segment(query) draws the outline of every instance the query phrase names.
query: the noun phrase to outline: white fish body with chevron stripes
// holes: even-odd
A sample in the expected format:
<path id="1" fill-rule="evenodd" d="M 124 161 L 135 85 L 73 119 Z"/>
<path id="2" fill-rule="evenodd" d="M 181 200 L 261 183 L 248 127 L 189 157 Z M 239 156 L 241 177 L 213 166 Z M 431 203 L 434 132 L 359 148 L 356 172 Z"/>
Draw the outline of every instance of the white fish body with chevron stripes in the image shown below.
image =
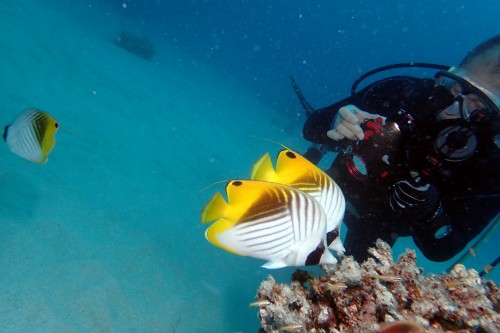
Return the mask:
<path id="1" fill-rule="evenodd" d="M 57 120 L 47 113 L 37 109 L 28 109 L 23 112 L 17 117 L 13 123 L 5 127 L 3 137 L 12 152 L 29 161 L 41 164 L 46 163 L 49 154 L 55 146 L 55 135 L 59 127 Z"/>
<path id="2" fill-rule="evenodd" d="M 269 152 L 262 156 L 254 166 L 251 177 L 253 179 L 280 183 L 288 185 L 298 189 L 310 195 L 318 201 L 324 210 L 327 217 L 327 243 L 330 249 L 335 250 L 338 255 L 342 255 L 345 250 L 340 239 L 340 227 L 343 220 L 346 206 L 344 196 L 340 188 L 329 175 L 298 153 L 290 149 L 286 148 L 278 153 L 276 167 L 274 169 Z"/>
<path id="3" fill-rule="evenodd" d="M 327 217 L 324 210 L 317 200 L 306 193 L 288 185 L 265 181 L 253 180 L 232 180 L 226 184 L 227 202 L 219 191 L 210 199 L 201 212 L 201 223 L 208 223 L 216 220 L 207 230 L 205 234 L 208 241 L 217 246 L 230 252 L 241 255 L 266 260 L 265 268 L 279 268 L 289 266 L 300 266 L 322 264 L 334 264 L 338 261 L 329 251 L 326 243 Z"/>

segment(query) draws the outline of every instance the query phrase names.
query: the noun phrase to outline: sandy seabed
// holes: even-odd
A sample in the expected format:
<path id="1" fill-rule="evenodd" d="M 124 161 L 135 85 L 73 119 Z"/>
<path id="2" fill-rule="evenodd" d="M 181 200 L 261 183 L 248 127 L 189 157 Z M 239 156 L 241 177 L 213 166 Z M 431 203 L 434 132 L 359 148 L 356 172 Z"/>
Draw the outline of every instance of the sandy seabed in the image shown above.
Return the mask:
<path id="1" fill-rule="evenodd" d="M 202 188 L 217 181 L 248 176 L 253 162 L 267 150 L 280 148 L 251 136 L 261 136 L 304 148 L 298 125 L 296 133 L 285 133 L 280 126 L 280 115 L 274 110 L 255 101 L 250 93 L 188 55 L 159 44 L 154 61 L 145 61 L 115 46 L 111 41 L 118 32 L 135 24 L 102 6 L 75 3 L 74 8 L 58 6 L 55 1 L 1 1 L 0 46 L 3 58 L 1 63 L 0 122 L 7 125 L 26 107 L 40 108 L 52 114 L 64 127 L 57 135 L 57 144 L 46 165 L 32 164 L 10 153 L 4 144 L 0 149 L 0 181 L 3 190 L 0 194 L 0 332 L 225 332 L 243 330 L 255 331 L 258 324 L 254 309 L 248 309 L 259 283 L 266 275 L 257 261 L 241 259 L 217 249 L 203 239 L 204 227 L 199 224 L 199 210 L 218 187 L 199 192 Z"/>

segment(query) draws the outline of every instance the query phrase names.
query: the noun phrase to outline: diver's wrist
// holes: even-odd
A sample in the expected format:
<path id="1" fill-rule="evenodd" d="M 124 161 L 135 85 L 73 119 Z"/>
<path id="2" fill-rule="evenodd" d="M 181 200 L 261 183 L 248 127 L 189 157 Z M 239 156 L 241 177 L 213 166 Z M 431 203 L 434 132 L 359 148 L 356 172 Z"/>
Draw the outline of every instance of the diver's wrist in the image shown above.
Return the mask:
<path id="1" fill-rule="evenodd" d="M 431 222 L 442 215 L 444 211 L 441 201 L 439 201 L 436 208 L 434 210 L 426 220 L 427 224 Z"/>

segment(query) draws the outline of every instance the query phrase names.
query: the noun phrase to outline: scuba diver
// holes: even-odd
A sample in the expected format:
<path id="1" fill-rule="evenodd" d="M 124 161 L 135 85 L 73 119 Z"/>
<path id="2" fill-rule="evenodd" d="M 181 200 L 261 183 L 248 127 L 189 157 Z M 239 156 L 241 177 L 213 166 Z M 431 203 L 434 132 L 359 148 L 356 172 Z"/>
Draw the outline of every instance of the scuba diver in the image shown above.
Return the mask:
<path id="1" fill-rule="evenodd" d="M 500 209 L 500 34 L 482 43 L 469 53 L 457 67 L 416 63 L 389 65 L 366 73 L 354 83 L 349 97 L 322 109 L 315 110 L 306 102 L 292 77 L 292 84 L 308 116 L 303 129 L 304 138 L 314 143 L 304 155 L 316 165 L 327 151 L 336 151 L 337 156 L 327 172 L 340 186 L 349 204 L 344 220 L 348 228 L 345 241 L 346 255 L 352 255 L 359 263 L 368 257 L 367 250 L 380 238 L 392 246 L 399 236 L 411 236 L 418 247 L 429 260 L 444 261 L 456 255 L 496 217 Z M 434 79 L 405 76 L 396 76 L 376 81 L 357 92 L 357 87 L 367 77 L 385 70 L 403 67 L 421 67 L 438 69 Z"/>

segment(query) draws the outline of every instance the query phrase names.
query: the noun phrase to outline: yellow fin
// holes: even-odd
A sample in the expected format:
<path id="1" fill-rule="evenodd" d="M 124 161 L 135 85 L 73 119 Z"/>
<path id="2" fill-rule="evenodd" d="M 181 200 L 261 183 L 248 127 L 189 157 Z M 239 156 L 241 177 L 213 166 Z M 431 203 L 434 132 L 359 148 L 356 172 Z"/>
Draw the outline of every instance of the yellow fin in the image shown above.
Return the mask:
<path id="1" fill-rule="evenodd" d="M 272 181 L 276 181 L 277 176 L 269 153 L 266 153 L 255 163 L 251 174 L 251 179 L 258 180 Z"/>
<path id="2" fill-rule="evenodd" d="M 37 129 L 37 132 L 42 133 L 43 136 L 40 138 L 41 142 L 40 143 L 43 161 L 41 162 L 43 163 L 45 162 L 49 153 L 51 152 L 55 145 L 55 135 L 58 130 L 59 126 L 57 120 L 47 113 L 43 111 L 38 110 L 38 114 L 35 118 L 34 125 Z"/>
<path id="3" fill-rule="evenodd" d="M 228 205 L 226 201 L 219 191 L 207 202 L 207 203 L 204 207 L 201 212 L 201 223 L 204 224 L 215 220 L 225 215 L 224 213 L 228 207 Z"/>
<path id="4" fill-rule="evenodd" d="M 206 230 L 205 234 L 205 238 L 211 243 L 216 246 L 234 254 L 243 255 L 243 254 L 237 252 L 233 249 L 226 246 L 219 242 L 217 235 L 221 234 L 235 225 L 236 223 L 225 218 L 221 218 L 215 222 Z"/>

